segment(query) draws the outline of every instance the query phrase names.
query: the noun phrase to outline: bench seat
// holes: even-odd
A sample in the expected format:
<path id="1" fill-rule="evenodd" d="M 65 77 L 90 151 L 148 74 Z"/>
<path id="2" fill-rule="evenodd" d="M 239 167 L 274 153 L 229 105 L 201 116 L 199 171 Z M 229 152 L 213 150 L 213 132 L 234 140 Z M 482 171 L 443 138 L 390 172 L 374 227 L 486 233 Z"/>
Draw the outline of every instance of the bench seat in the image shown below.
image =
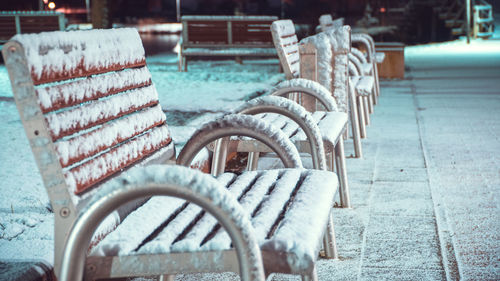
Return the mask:
<path id="1" fill-rule="evenodd" d="M 265 56 L 276 57 L 277 55 L 276 50 L 271 48 L 228 48 L 224 49 L 218 48 L 191 48 L 183 50 L 182 54 L 187 57 L 192 56 Z"/>
<path id="2" fill-rule="evenodd" d="M 358 94 L 364 96 L 369 96 L 372 92 L 372 90 L 374 86 L 374 78 L 371 76 L 351 76 L 351 80 Z"/>
<path id="3" fill-rule="evenodd" d="M 316 111 L 311 114 L 319 129 L 325 146 L 327 151 L 331 151 L 344 131 L 348 121 L 347 114 L 342 112 L 336 112 Z M 272 122 L 272 124 L 280 128 L 295 144 L 299 146 L 299 151 L 305 151 L 310 152 L 310 150 L 305 133 L 299 128 L 298 124 L 283 116 L 270 115 L 261 116 L 267 122 Z"/>
<path id="4" fill-rule="evenodd" d="M 272 272 L 277 272 L 275 268 L 281 268 L 278 272 L 297 273 L 309 272 L 317 258 L 317 254 L 321 246 L 324 229 L 338 184 L 335 174 L 318 170 L 282 169 L 278 170 L 244 172 L 240 177 L 228 172 L 217 177 L 218 182 L 224 186 L 237 198 L 251 220 L 255 234 L 262 250 L 265 267 L 273 268 Z M 102 240 L 92 251 L 89 258 L 103 256 L 122 256 L 153 254 L 162 254 L 191 251 L 231 250 L 231 240 L 226 232 L 222 230 L 215 219 L 193 204 L 188 204 L 183 200 L 170 197 L 154 197 L 131 214 L 111 233 Z M 162 225 L 162 229 L 154 229 L 155 225 Z M 235 268 L 225 268 L 222 270 L 235 270 Z M 282 259 L 283 254 L 290 258 Z M 238 263 L 232 263 L 236 268 Z M 126 178 L 126 174 L 121 176 Z"/>

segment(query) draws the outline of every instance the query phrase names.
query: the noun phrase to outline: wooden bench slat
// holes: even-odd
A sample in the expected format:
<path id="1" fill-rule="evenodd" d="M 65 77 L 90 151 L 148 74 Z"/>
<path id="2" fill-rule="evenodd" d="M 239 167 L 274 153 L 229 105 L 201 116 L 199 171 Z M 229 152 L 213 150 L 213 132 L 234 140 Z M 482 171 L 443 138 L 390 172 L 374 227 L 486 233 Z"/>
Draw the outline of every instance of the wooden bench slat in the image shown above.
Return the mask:
<path id="1" fill-rule="evenodd" d="M 166 146 L 172 141 L 166 125 L 156 128 L 145 134 L 137 137 L 130 141 L 120 145 L 103 154 L 65 172 L 66 181 L 69 187 L 75 194 L 79 194 L 95 184 L 100 182 L 127 167 L 150 155 L 161 148 Z"/>
<path id="2" fill-rule="evenodd" d="M 229 191 L 237 198 L 244 209 L 250 214 L 255 210 L 266 195 L 270 188 L 275 183 L 279 175 L 279 170 L 272 170 L 264 173 L 258 172 L 253 172 L 249 173 L 251 177 L 242 183 L 238 181 L 238 180 L 228 187 Z M 215 244 L 211 241 L 216 237 L 219 232 L 226 233 L 217 224 L 216 220 L 211 216 L 205 215 L 196 225 L 194 229 L 187 234 L 182 240 L 172 245 L 173 251 L 188 248 L 197 248 L 201 245 L 201 249 L 207 250 L 216 249 L 228 249 L 231 243 L 225 243 L 225 245 Z M 247 173 L 245 173 L 243 177 L 247 177 Z M 216 232 L 211 234 L 214 229 Z"/>
<path id="3" fill-rule="evenodd" d="M 104 123 L 111 120 L 118 118 L 135 111 L 158 104 L 158 97 L 156 89 L 152 86 L 136 89 L 88 104 L 70 110 L 47 114 L 46 118 L 53 140 L 55 140 Z"/>
<path id="4" fill-rule="evenodd" d="M 146 67 L 132 69 L 109 73 L 111 74 L 94 76 L 87 79 L 74 81 L 68 83 L 39 88 L 36 91 L 43 113 L 57 110 L 66 107 L 73 106 L 79 103 L 87 102 L 96 99 L 111 95 L 124 91 L 145 86 L 151 85 L 151 75 Z"/>
<path id="5" fill-rule="evenodd" d="M 117 144 L 127 140 L 165 123 L 166 119 L 165 115 L 159 105 L 139 111 L 117 120 L 113 122 L 106 123 L 101 127 L 93 131 L 75 137 L 68 140 L 61 140 L 55 143 L 55 148 L 60 160 L 62 166 L 66 167 L 108 149 Z"/>
<path id="6" fill-rule="evenodd" d="M 287 204 L 291 198 L 293 191 L 300 186 L 300 180 L 302 176 L 300 170 L 296 170 L 292 171 L 287 171 L 283 174 L 282 174 L 268 194 L 264 194 L 258 206 L 258 210 L 252 210 L 252 224 L 254 227 L 254 231 L 257 235 L 257 239 L 261 243 L 268 239 L 272 239 L 273 233 L 273 228 L 281 224 L 282 215 L 285 210 L 286 212 Z M 227 233 L 224 230 L 220 229 L 214 237 L 203 246 L 204 249 L 216 249 L 220 248 L 227 249 L 231 246 L 231 240 Z"/>
<path id="7" fill-rule="evenodd" d="M 99 30 L 90 35 L 84 31 L 58 32 L 53 32 L 49 34 L 18 34 L 12 39 L 21 43 L 24 47 L 33 81 L 35 85 L 81 77 L 145 65 L 145 54 L 142 44 L 135 44 L 140 38 L 137 32 L 129 27 L 115 30 Z M 92 36 L 94 40 L 89 40 L 88 36 Z"/>
<path id="8" fill-rule="evenodd" d="M 92 249 L 91 256 L 96 256 L 123 255 L 135 251 L 148 236 L 155 231 L 157 227 L 163 223 L 173 214 L 180 209 L 184 205 L 185 201 L 177 198 L 160 196 L 153 197 L 125 218 L 121 223 L 118 229 L 109 234 Z M 181 229 L 177 231 L 183 231 Z M 124 232 L 123 230 L 129 230 Z"/>

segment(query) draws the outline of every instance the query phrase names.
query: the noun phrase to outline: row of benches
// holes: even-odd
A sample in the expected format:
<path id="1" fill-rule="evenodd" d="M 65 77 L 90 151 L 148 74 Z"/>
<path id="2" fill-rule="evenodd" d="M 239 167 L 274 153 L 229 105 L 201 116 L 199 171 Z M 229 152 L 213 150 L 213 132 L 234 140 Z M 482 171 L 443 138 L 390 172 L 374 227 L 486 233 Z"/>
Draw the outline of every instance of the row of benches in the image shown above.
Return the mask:
<path id="1" fill-rule="evenodd" d="M 272 22 L 272 39 L 288 80 L 278 85 L 270 96 L 248 102 L 231 114 L 202 126 L 191 138 L 177 156 L 146 62 L 141 40 L 135 29 L 54 32 L 48 36 L 33 34 L 16 35 L 2 50 L 20 115 L 55 214 L 55 271 L 59 280 L 86 280 L 132 276 L 171 276 L 180 273 L 211 271 L 238 271 L 243 280 L 264 280 L 269 273 L 280 272 L 301 275 L 303 280 L 317 280 L 315 263 L 321 247 L 327 258 L 337 258 L 331 211 L 335 194 L 340 186 L 340 206 L 350 207 L 343 141 L 350 121 L 352 133 L 359 143 L 358 115 L 367 117 L 367 109 L 356 102 L 377 95 L 374 90 L 364 93 L 361 83 L 364 73 L 349 73 L 348 59 L 350 43 L 350 28 L 344 27 L 317 35 L 299 46 L 292 21 L 286 20 Z M 260 153 L 275 152 L 288 170 L 247 171 L 239 175 L 223 173 L 228 146 L 251 154 L 250 168 L 255 168 Z M 191 166 L 196 155 L 207 146 L 213 149 L 212 177 L 194 170 L 175 166 Z M 335 53 L 326 64 L 333 65 L 337 78 L 327 83 L 316 77 L 323 70 L 317 62 L 329 48 L 346 51 Z M 312 154 L 314 170 L 303 170 L 299 152 Z M 314 98 L 312 115 L 284 96 L 306 104 L 305 96 Z M 261 113 L 278 113 L 292 120 L 262 116 L 252 116 Z M 240 25 L 233 20 L 222 33 L 228 34 Z M 322 49 L 321 40 L 325 40 L 327 49 Z M 231 136 L 250 137 L 256 141 Z"/>

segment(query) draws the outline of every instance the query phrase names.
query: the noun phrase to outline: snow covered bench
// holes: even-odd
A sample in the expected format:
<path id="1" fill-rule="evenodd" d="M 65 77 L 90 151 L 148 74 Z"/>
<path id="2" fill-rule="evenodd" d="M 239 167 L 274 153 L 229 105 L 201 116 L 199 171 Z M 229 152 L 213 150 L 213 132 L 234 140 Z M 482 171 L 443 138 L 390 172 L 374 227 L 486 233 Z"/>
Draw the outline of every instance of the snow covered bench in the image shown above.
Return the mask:
<path id="1" fill-rule="evenodd" d="M 359 117 L 359 134 L 361 138 L 366 138 L 366 127 L 370 122 L 370 118 L 369 114 L 373 112 L 373 104 L 376 99 L 376 81 L 379 81 L 375 76 L 374 68 L 372 64 L 367 62 L 364 55 L 358 50 L 351 47 L 351 30 L 349 26 L 344 26 L 336 28 L 332 27 L 308 39 L 321 49 L 320 56 L 325 57 L 320 60 L 330 60 L 331 55 L 335 57 L 335 61 L 341 60 L 345 61 L 348 66 L 349 79 L 344 79 L 349 82 L 349 88 L 351 92 L 355 93 L 356 106 L 353 105 L 351 108 L 357 108 L 357 112 Z M 334 48 L 338 41 L 343 45 L 343 49 L 348 50 L 346 54 L 339 55 L 335 48 L 332 52 L 319 46 L 327 44 L 328 38 Z M 330 71 L 331 66 L 318 64 L 319 72 Z M 338 71 L 334 70 L 334 77 Z M 332 65 L 337 66 L 336 62 Z"/>
<path id="2" fill-rule="evenodd" d="M 333 93 L 334 88 L 330 87 L 328 88 L 316 82 L 317 78 L 315 75 L 309 75 L 307 71 L 309 67 L 302 67 L 301 59 L 308 57 L 301 55 L 308 51 L 304 49 L 299 50 L 297 39 L 294 26 L 291 20 L 281 20 L 273 22 L 271 29 L 274 43 L 278 53 L 280 61 L 285 73 L 287 80 L 277 85 L 276 89 L 272 95 L 287 96 L 295 98 L 300 95 L 301 97 L 297 99 L 300 102 L 309 110 L 313 111 L 313 116 L 323 116 L 319 119 L 330 120 L 319 125 L 324 144 L 329 166 L 328 168 L 333 169 L 334 163 L 340 180 L 340 205 L 343 207 L 350 207 L 349 191 L 347 177 L 347 173 L 343 143 L 343 136 L 347 130 L 348 116 L 342 98 L 348 98 L 344 95 L 341 99 Z M 360 151 L 356 145 L 355 149 L 358 156 Z M 315 57 L 311 60 L 316 63 Z"/>
<path id="3" fill-rule="evenodd" d="M 20 116 L 50 200 L 55 217 L 54 270 L 59 280 L 88 280 L 134 276 L 171 276 L 179 273 L 235 271 L 239 273 L 243 280 L 264 280 L 265 275 L 275 272 L 298 274 L 305 280 L 317 280 L 315 265 L 321 245 L 328 251 L 334 251 L 333 228 L 330 211 L 338 184 L 337 176 L 332 172 L 302 169 L 299 155 L 295 147 L 283 132 L 252 116 L 244 115 L 230 115 L 202 126 L 186 144 L 176 159 L 174 145 L 149 72 L 146 65 L 143 46 L 136 29 L 97 30 L 16 35 L 2 50 Z M 270 147 L 289 169 L 246 172 L 238 176 L 227 172 L 215 178 L 195 170 L 171 164 L 189 165 L 201 149 L 214 141 L 234 134 L 254 138 Z"/>
<path id="4" fill-rule="evenodd" d="M 271 22 L 278 19 L 274 16 L 184 16 L 181 18 L 182 26 L 182 31 L 181 48 L 179 52 L 179 71 L 187 71 L 187 62 L 189 57 L 276 57 L 277 55 L 272 42 L 272 38 L 269 29 Z"/>
<path id="5" fill-rule="evenodd" d="M 2 11 L 0 14 L 0 44 L 5 44 L 13 35 L 21 33 L 36 33 L 46 31 L 64 30 L 65 22 L 64 14 L 55 12 L 35 11 L 26 12 L 24 11 Z"/>
<path id="6" fill-rule="evenodd" d="M 381 64 L 384 60 L 385 56 L 385 52 L 377 52 L 375 47 L 375 43 L 373 39 L 369 34 L 363 33 L 353 33 L 351 37 L 351 42 L 357 49 L 352 49 L 355 53 L 358 49 L 362 51 L 363 51 L 364 56 L 359 58 L 363 64 L 362 71 L 362 75 L 373 75 L 375 82 L 375 92 L 376 96 L 373 97 L 373 104 L 377 104 L 377 98 L 380 94 L 379 79 L 377 64 Z M 331 29 L 338 29 L 344 25 L 344 18 L 339 18 L 334 20 L 330 14 L 324 14 L 319 17 L 319 22 L 321 27 L 321 31 L 325 31 Z M 370 107 L 372 112 L 371 105 Z"/>

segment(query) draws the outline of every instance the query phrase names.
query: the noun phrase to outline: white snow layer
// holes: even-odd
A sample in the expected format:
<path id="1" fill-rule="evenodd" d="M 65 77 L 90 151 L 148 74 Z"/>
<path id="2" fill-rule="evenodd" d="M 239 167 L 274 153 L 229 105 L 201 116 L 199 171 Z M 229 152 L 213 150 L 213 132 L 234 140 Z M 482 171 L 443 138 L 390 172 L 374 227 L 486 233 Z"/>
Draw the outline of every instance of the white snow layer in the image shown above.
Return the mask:
<path id="1" fill-rule="evenodd" d="M 60 140 L 54 144 L 62 165 L 67 166 L 71 159 L 76 159 L 80 156 L 88 157 L 102 149 L 111 147 L 112 145 L 130 138 L 137 134 L 141 133 L 147 129 L 165 122 L 166 118 L 160 106 L 158 105 L 151 108 L 147 108 L 138 112 L 105 125 L 98 129 L 68 140 Z"/>
<path id="2" fill-rule="evenodd" d="M 273 22 L 271 26 L 271 32 L 273 37 L 273 41 L 279 55 L 281 63 L 287 64 L 283 67 L 286 71 L 290 70 L 289 75 L 296 78 L 300 75 L 300 57 L 298 45 L 298 41 L 297 37 L 295 33 L 295 28 L 293 22 L 290 20 L 279 20 Z"/>
<path id="3" fill-rule="evenodd" d="M 337 103 L 332 94 L 329 90 L 322 85 L 315 81 L 307 79 L 299 78 L 287 80 L 281 82 L 272 89 L 272 94 L 279 90 L 289 88 L 292 90 L 303 89 L 306 91 L 313 93 L 319 97 L 326 103 L 327 110 L 332 111 L 338 111 Z"/>
<path id="4" fill-rule="evenodd" d="M 144 60 L 145 54 L 140 37 L 136 29 L 132 28 L 119 28 L 121 29 L 103 30 L 56 32 L 43 32 L 39 34 L 17 34 L 11 39 L 19 42 L 23 45 L 28 62 L 28 65 L 36 79 L 40 79 L 44 72 L 48 73 L 50 78 L 54 73 L 74 73 L 81 64 L 86 70 L 106 68 L 116 64 L 123 65 L 138 63 Z"/>
<path id="5" fill-rule="evenodd" d="M 117 90 L 129 87 L 147 84 L 151 82 L 151 75 L 149 71 L 145 66 L 141 68 L 131 69 L 117 72 L 113 72 L 108 74 L 95 76 L 82 80 L 78 80 L 64 84 L 57 85 L 49 87 L 43 87 L 36 89 L 36 91 L 40 105 L 45 110 L 49 110 L 58 104 L 64 102 L 65 104 L 72 103 L 76 103 L 98 98 L 106 95 L 114 90 Z"/>
<path id="6" fill-rule="evenodd" d="M 213 205 L 221 209 L 244 238 L 246 243 L 253 249 L 253 253 L 260 253 L 260 249 L 257 246 L 254 232 L 247 213 L 232 195 L 215 179 L 208 175 L 195 170 L 180 166 L 154 165 L 145 167 L 135 168 L 106 184 L 100 190 L 89 204 L 90 207 L 94 202 L 113 196 L 113 194 L 122 190 L 135 189 L 139 189 L 150 184 L 163 185 L 173 185 L 185 190 L 192 191 L 201 197 L 208 198 Z M 127 235 L 124 235 L 123 230 L 115 233 L 120 233 L 119 237 L 113 237 L 114 232 L 107 236 L 100 244 L 93 254 L 99 255 L 106 254 L 106 250 L 114 252 L 119 255 L 130 252 L 123 249 L 106 249 L 106 245 L 129 245 L 126 243 L 121 244 L 123 239 L 132 239 L 136 240 L 145 229 L 138 230 L 131 219 L 133 225 L 129 225 Z M 165 219 L 161 214 L 166 210 L 171 210 L 179 205 L 179 199 L 173 199 L 169 197 L 161 202 L 162 197 L 158 197 L 155 207 L 146 213 L 148 220 L 148 224 L 154 227 L 159 225 L 149 221 L 150 218 Z M 260 256 L 250 255 L 251 266 L 258 265 L 262 262 Z M 120 243 L 108 243 L 113 240 Z M 143 216 L 136 219 L 145 220 Z M 150 233 L 155 229 L 149 229 Z M 121 229 L 125 224 L 119 226 Z M 164 202 L 168 200 L 171 202 Z"/>
<path id="7" fill-rule="evenodd" d="M 158 95 L 154 86 L 150 86 L 125 92 L 119 95 L 115 95 L 108 99 L 104 99 L 87 104 L 80 107 L 65 111 L 56 113 L 51 113 L 46 115 L 47 123 L 54 138 L 58 138 L 59 136 L 63 135 L 69 131 L 81 128 L 86 128 L 102 120 L 115 117 L 125 112 L 156 102 L 158 99 Z"/>
<path id="8" fill-rule="evenodd" d="M 156 150 L 165 145 L 168 140 L 170 140 L 170 135 L 167 126 L 160 126 L 162 127 L 157 127 L 147 133 L 136 138 L 132 141 L 126 143 L 79 166 L 64 173 L 67 184 L 72 192 L 76 192 L 78 187 L 100 180 L 109 173 L 113 173 L 118 171 L 125 166 L 129 165 L 131 161 L 144 157 L 146 152 Z"/>
<path id="9" fill-rule="evenodd" d="M 326 164 L 325 153 L 321 133 L 315 121 L 310 113 L 306 111 L 303 107 L 293 101 L 290 100 L 283 97 L 273 96 L 267 96 L 259 98 L 251 100 L 244 104 L 239 108 L 234 111 L 237 113 L 244 111 L 251 108 L 268 105 L 283 109 L 285 109 L 297 118 L 302 120 L 305 123 L 309 130 L 311 132 L 316 144 L 315 148 L 318 153 L 319 161 L 319 168 L 326 170 Z M 274 124 L 276 127 L 279 127 Z"/>

